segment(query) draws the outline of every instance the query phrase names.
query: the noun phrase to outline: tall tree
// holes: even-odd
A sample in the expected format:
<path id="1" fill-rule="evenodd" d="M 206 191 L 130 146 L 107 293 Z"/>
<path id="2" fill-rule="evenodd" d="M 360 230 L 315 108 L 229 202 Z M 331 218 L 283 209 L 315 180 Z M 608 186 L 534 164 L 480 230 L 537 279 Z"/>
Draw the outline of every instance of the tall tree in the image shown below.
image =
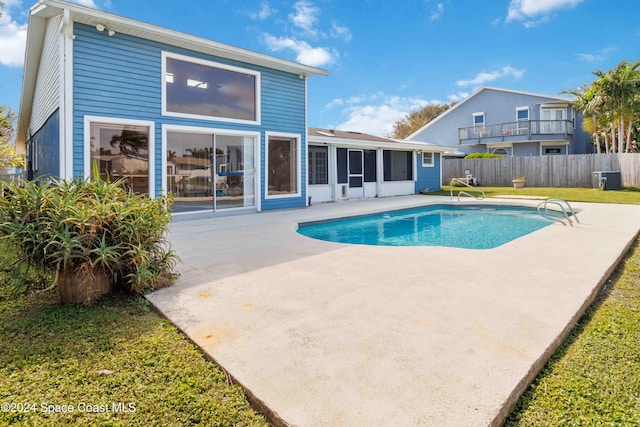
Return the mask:
<path id="1" fill-rule="evenodd" d="M 394 138 L 403 139 L 415 132 L 425 125 L 456 104 L 456 101 L 449 104 L 428 105 L 419 110 L 413 110 L 401 119 L 394 123 L 392 132 L 390 137 Z"/>
<path id="2" fill-rule="evenodd" d="M 0 169 L 5 169 L 15 167 L 19 167 L 23 165 L 22 157 L 16 154 L 13 146 L 14 124 L 16 119 L 15 114 L 9 107 L 0 106 Z"/>
<path id="3" fill-rule="evenodd" d="M 592 86 L 583 85 L 579 89 L 573 90 L 564 90 L 560 93 L 570 94 L 573 95 L 576 109 L 583 114 L 584 118 L 582 125 L 584 131 L 591 134 L 593 138 L 593 142 L 596 148 L 596 153 L 601 153 L 600 134 L 603 128 L 602 119 L 600 112 L 601 105 L 597 96 L 596 96 Z M 608 152 L 608 140 L 605 146 Z"/>
<path id="4" fill-rule="evenodd" d="M 640 120 L 640 60 L 631 63 L 623 59 L 615 68 L 608 71 L 598 70 L 592 73 L 598 78 L 584 89 L 575 91 L 569 90 L 564 92 L 574 94 L 579 111 L 585 113 L 585 119 L 590 116 L 594 128 L 593 132 L 596 139 L 601 133 L 604 138 L 606 152 L 630 152 L 638 142 L 631 140 L 635 134 L 634 130 Z"/>

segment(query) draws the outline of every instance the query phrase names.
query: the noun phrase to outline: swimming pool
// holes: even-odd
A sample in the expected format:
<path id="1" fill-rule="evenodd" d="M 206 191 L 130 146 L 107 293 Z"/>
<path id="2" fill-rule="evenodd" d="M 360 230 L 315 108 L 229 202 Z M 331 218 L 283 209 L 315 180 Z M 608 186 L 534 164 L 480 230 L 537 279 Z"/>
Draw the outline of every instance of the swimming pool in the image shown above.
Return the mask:
<path id="1" fill-rule="evenodd" d="M 317 239 L 334 242 L 354 244 L 393 246 L 442 246 L 473 249 L 489 249 L 497 247 L 549 225 L 553 222 L 540 216 L 535 208 L 514 206 L 478 205 L 432 205 L 426 207 L 311 223 L 300 223 L 298 229 L 300 234 Z"/>

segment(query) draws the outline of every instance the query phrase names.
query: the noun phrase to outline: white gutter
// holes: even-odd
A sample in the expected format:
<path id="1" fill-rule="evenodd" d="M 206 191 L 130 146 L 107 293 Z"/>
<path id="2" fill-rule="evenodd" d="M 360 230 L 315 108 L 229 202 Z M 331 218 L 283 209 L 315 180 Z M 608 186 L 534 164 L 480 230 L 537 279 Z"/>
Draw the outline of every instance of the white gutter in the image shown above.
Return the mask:
<path id="1" fill-rule="evenodd" d="M 452 148 L 432 145 L 423 143 L 409 142 L 393 142 L 357 140 L 327 137 L 320 137 L 309 135 L 308 140 L 308 144 L 313 144 L 332 145 L 337 147 L 350 148 L 370 148 L 397 149 L 431 152 L 447 152 L 452 150 Z"/>

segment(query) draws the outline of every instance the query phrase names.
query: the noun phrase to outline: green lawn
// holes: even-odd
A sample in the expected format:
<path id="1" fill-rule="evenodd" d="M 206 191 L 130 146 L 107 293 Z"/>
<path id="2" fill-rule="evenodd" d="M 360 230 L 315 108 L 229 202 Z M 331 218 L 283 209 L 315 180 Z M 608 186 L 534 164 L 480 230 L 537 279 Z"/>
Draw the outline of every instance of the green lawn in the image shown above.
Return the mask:
<path id="1" fill-rule="evenodd" d="M 508 427 L 588 426 L 640 426 L 640 239 L 638 239 L 627 258 L 618 268 L 597 301 L 588 311 L 565 342 L 548 363 L 519 401 L 515 410 L 506 422 Z"/>
<path id="2" fill-rule="evenodd" d="M 11 297 L 5 287 L 0 287 L 0 401 L 16 404 L 11 409 L 24 409 L 27 403 L 31 412 L 0 412 L 0 425 L 11 424 L 33 426 L 83 425 L 140 426 L 155 425 L 176 426 L 189 425 L 244 426 L 267 425 L 265 419 L 252 410 L 239 387 L 229 385 L 225 376 L 216 365 L 205 360 L 199 350 L 168 322 L 152 311 L 145 299 L 138 297 L 111 296 L 90 307 L 58 305 L 56 290 L 34 296 Z M 618 268 L 607 288 L 521 399 L 507 422 L 507 426 L 639 425 L 640 415 L 640 261 L 640 244 L 638 239 L 629 256 Z M 640 203 L 640 191 L 600 191 L 588 189 L 510 188 L 483 188 L 489 196 L 499 194 L 518 194 L 539 195 L 570 200 L 618 203 Z M 0 271 L 10 262 L 6 249 L 0 245 Z M 49 412 L 63 409 L 49 405 L 72 405 L 73 413 Z M 135 409 L 135 412 L 115 412 L 114 409 Z M 109 412 L 87 412 L 87 408 L 99 411 L 110 408 Z"/>
<path id="3" fill-rule="evenodd" d="M 596 189 L 584 188 L 561 188 L 539 187 L 527 187 L 519 189 L 515 189 L 512 187 L 477 187 L 483 190 L 488 198 L 504 195 L 539 196 L 546 196 L 550 198 L 563 199 L 570 201 L 581 202 L 607 203 L 624 204 L 640 204 L 640 191 L 636 189 L 629 189 L 618 191 L 601 191 Z M 427 193 L 430 195 L 439 195 L 450 196 L 450 186 L 445 186 L 442 190 L 435 192 Z M 458 191 L 466 191 L 473 194 L 472 189 L 459 187 L 453 187 L 454 197 L 457 196 Z"/>
<path id="4" fill-rule="evenodd" d="M 9 413 L 5 404 L 0 412 L 0 425 L 14 424 L 24 426 L 98 425 L 105 426 L 179 426 L 196 425 L 219 426 L 266 426 L 264 418 L 253 411 L 239 387 L 230 385 L 224 373 L 214 364 L 204 359 L 200 351 L 173 326 L 150 309 L 149 303 L 142 297 L 111 296 L 90 307 L 57 304 L 57 291 L 52 291 L 32 297 L 10 297 L 6 288 L 0 288 L 0 403 L 13 403 Z M 73 412 L 55 412 L 69 406 Z M 0 259 L 7 253 L 0 246 Z"/>

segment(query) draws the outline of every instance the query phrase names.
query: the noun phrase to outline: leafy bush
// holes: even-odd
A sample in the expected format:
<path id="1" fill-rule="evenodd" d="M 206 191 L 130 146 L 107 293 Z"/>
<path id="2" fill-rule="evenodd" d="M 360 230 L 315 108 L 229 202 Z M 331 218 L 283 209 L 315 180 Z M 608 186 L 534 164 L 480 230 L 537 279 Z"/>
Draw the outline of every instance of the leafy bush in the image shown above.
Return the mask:
<path id="1" fill-rule="evenodd" d="M 472 153 L 470 154 L 469 154 L 464 157 L 465 159 L 484 158 L 502 158 L 503 156 L 502 154 L 486 153 Z"/>
<path id="2" fill-rule="evenodd" d="M 112 182 L 101 179 L 96 175 L 92 181 L 77 178 L 71 181 L 59 180 L 46 180 L 27 182 L 21 185 L 10 184 L 5 187 L 0 202 L 0 240 L 6 241 L 18 255 L 13 270 L 33 269 L 38 276 L 50 272 L 55 273 L 55 282 L 59 282 L 60 276 L 86 271 L 92 274 L 97 270 L 106 273 L 111 283 L 137 293 L 141 293 L 170 284 L 174 277 L 173 270 L 178 260 L 165 237 L 171 218 L 169 208 L 172 200 L 165 197 L 154 199 L 131 193 L 118 181 Z"/>

